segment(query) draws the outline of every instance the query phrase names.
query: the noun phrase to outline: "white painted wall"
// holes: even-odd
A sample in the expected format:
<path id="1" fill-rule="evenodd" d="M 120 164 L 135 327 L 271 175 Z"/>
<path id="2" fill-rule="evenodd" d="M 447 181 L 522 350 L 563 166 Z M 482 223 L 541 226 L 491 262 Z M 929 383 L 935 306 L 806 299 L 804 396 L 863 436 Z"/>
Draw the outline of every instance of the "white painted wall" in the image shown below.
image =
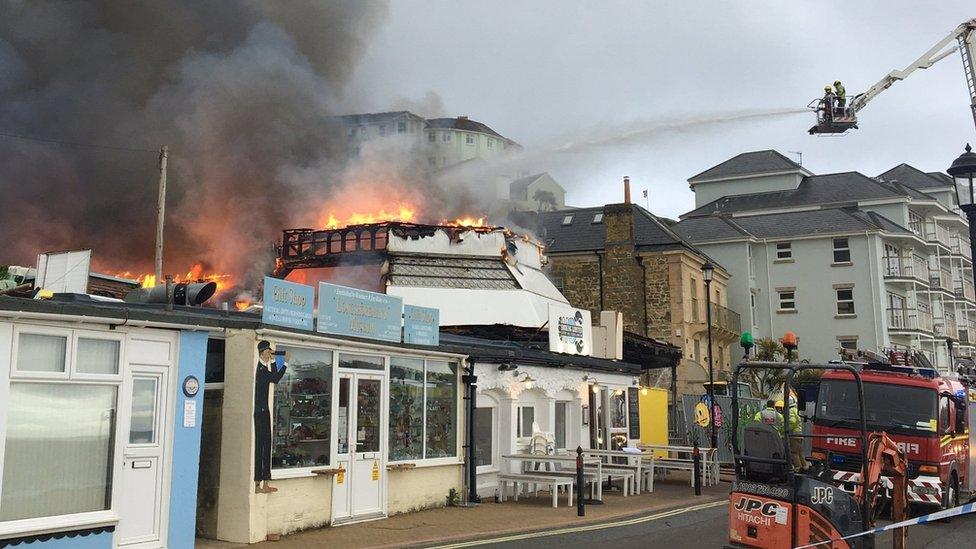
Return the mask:
<path id="1" fill-rule="evenodd" d="M 800 183 L 803 176 L 801 172 L 792 172 L 773 175 L 747 177 L 717 181 L 691 183 L 691 187 L 695 195 L 695 207 L 697 208 L 725 196 L 737 195 L 771 191 L 796 189 Z"/>

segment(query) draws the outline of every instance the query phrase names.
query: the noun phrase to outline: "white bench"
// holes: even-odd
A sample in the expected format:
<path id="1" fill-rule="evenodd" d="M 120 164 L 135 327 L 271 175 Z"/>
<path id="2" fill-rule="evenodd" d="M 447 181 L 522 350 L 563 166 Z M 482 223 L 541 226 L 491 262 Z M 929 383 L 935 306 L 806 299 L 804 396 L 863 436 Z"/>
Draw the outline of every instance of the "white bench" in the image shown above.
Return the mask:
<path id="1" fill-rule="evenodd" d="M 629 494 L 636 494 L 636 484 L 635 480 L 636 474 L 633 466 L 612 466 L 605 463 L 602 467 L 602 480 L 610 480 L 616 478 L 622 479 L 623 489 L 622 495 L 626 497 Z M 584 471 L 596 472 L 596 467 L 588 466 Z"/>
<path id="2" fill-rule="evenodd" d="M 513 497 L 515 501 L 518 501 L 520 485 L 540 485 L 549 487 L 552 494 L 552 505 L 555 509 L 557 506 L 558 491 L 560 487 L 566 487 L 568 496 L 568 506 L 573 506 L 573 488 L 574 480 L 569 478 L 563 478 L 556 476 L 529 474 L 512 474 L 500 474 L 497 476 L 500 486 L 500 501 L 504 501 L 506 496 L 508 483 L 512 483 L 513 487 Z"/>

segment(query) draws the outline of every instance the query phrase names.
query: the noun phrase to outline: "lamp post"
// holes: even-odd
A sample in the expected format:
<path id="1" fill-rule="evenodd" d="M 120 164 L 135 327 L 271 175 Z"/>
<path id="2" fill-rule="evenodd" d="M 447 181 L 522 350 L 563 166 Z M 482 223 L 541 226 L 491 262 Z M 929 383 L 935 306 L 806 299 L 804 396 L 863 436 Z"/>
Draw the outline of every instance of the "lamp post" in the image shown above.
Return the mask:
<path id="1" fill-rule="evenodd" d="M 717 448 L 717 437 L 715 421 L 715 411 L 713 361 L 712 331 L 711 316 L 710 285 L 712 281 L 714 272 L 714 266 L 707 260 L 701 268 L 703 280 L 705 285 L 706 301 L 706 316 L 708 355 L 709 387 L 708 391 L 710 407 L 710 439 L 712 448 Z"/>
<path id="2" fill-rule="evenodd" d="M 959 206 L 965 214 L 969 225 L 971 251 L 976 256 L 976 222 L 976 200 L 974 200 L 974 179 L 976 179 L 976 153 L 972 153 L 972 148 L 967 143 L 964 153 L 957 158 L 947 170 L 948 174 L 954 178 L 956 199 Z"/>
<path id="3" fill-rule="evenodd" d="M 974 200 L 974 179 L 976 179 L 976 153 L 972 153 L 972 147 L 968 143 L 965 148 L 965 152 L 958 157 L 947 170 L 948 174 L 953 177 L 957 203 L 965 214 L 969 225 L 971 256 L 976 258 L 976 200 Z M 950 355 L 950 370 L 952 363 L 952 359 Z"/>

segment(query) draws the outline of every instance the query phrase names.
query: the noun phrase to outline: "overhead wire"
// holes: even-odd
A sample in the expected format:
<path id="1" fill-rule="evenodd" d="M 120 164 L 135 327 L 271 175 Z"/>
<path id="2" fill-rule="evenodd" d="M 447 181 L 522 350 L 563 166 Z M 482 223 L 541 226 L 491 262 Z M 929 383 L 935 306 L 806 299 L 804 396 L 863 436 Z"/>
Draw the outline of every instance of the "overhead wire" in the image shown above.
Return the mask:
<path id="1" fill-rule="evenodd" d="M 97 144 L 76 142 L 30 136 L 26 135 L 0 131 L 0 137 L 4 137 L 58 145 L 97 149 L 111 150 L 129 152 L 141 152 L 159 154 L 159 149 L 149 149 L 130 147 L 125 147 Z"/>

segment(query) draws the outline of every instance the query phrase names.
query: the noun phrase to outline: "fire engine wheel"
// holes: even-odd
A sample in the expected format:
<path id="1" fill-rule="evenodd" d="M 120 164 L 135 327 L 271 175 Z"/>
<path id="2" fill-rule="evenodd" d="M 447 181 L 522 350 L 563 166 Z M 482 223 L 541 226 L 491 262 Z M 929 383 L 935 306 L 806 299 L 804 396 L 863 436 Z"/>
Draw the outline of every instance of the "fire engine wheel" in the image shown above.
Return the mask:
<path id="1" fill-rule="evenodd" d="M 959 483 L 957 473 L 951 472 L 950 480 L 943 495 L 943 502 L 942 509 L 947 509 L 958 506 L 960 504 Z M 943 522 L 951 522 L 951 518 L 944 518 Z"/>

